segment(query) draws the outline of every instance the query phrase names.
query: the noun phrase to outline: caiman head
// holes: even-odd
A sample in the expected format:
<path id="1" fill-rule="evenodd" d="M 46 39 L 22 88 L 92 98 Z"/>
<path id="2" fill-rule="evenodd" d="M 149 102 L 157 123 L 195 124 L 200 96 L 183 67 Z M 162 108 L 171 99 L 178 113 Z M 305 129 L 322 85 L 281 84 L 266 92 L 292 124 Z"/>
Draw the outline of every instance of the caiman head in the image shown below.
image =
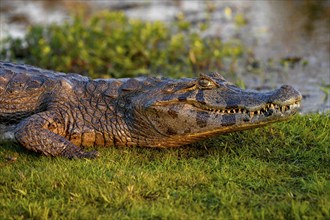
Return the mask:
<path id="1" fill-rule="evenodd" d="M 208 75 L 203 74 L 198 78 L 174 80 L 150 80 L 144 83 L 144 88 L 130 97 L 132 105 L 129 119 L 134 121 L 135 125 L 129 123 L 131 128 L 131 132 L 144 137 L 139 139 L 139 144 L 153 146 L 177 146 L 186 144 L 220 134 L 258 127 L 274 122 L 285 120 L 290 116 L 297 112 L 302 98 L 301 94 L 292 87 L 288 85 L 284 85 L 274 91 L 266 92 L 262 92 L 243 90 L 227 81 L 219 73 L 212 73 Z"/>

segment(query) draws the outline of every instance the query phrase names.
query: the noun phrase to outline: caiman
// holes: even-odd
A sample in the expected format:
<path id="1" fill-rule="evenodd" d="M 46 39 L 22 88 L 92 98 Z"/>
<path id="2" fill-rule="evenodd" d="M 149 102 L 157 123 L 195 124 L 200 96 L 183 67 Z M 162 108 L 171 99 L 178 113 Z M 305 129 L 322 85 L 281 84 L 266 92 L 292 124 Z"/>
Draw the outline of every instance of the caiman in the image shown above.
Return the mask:
<path id="1" fill-rule="evenodd" d="M 17 142 L 26 149 L 41 153 L 48 156 L 61 156 L 71 158 L 93 158 L 99 156 L 97 151 L 86 152 L 83 148 L 93 146 L 129 146 L 152 147 L 173 147 L 187 144 L 221 134 L 258 127 L 271 123 L 283 120 L 296 113 L 299 108 L 302 97 L 300 93 L 289 85 L 284 85 L 274 91 L 266 92 L 244 90 L 227 81 L 219 73 L 202 74 L 197 78 L 183 78 L 178 80 L 165 78 L 149 77 L 114 79 L 92 79 L 76 74 L 67 74 L 46 70 L 23 64 L 16 64 L 0 61 L 0 140 L 5 141 L 9 140 Z"/>

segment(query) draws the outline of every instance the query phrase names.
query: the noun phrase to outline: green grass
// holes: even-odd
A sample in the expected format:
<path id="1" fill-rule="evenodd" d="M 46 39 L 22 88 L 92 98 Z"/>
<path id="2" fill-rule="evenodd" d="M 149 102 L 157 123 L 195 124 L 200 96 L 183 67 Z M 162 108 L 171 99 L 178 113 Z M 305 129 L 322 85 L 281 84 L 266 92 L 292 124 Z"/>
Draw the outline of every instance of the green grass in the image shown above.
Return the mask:
<path id="1" fill-rule="evenodd" d="M 117 148 L 99 149 L 102 156 L 95 160 L 70 160 L 62 158 L 48 158 L 23 150 L 19 146 L 6 144 L 0 148 L 0 219 L 154 219 L 301 219 L 330 219 L 330 156 L 329 148 L 330 112 L 323 114 L 310 114 L 303 116 L 295 116 L 291 121 L 276 124 L 263 128 L 225 135 L 189 146 L 172 149 Z M 6 161 L 7 157 L 17 157 L 15 161 Z"/>

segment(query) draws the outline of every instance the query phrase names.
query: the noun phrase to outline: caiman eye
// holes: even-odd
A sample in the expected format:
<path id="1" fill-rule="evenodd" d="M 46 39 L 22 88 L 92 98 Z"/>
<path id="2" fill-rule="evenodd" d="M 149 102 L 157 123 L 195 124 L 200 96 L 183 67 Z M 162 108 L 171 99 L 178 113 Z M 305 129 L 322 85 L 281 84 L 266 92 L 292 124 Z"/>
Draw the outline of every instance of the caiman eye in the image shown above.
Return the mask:
<path id="1" fill-rule="evenodd" d="M 199 87 L 204 88 L 213 88 L 215 86 L 214 82 L 204 78 L 200 79 L 199 79 L 198 83 Z"/>

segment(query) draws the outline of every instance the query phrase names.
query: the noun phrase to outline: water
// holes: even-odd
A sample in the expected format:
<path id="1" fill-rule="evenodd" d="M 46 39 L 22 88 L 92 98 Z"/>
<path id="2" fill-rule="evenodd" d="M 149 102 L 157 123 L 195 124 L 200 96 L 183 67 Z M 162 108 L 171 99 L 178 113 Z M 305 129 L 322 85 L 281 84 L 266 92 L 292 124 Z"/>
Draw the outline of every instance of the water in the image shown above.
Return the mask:
<path id="1" fill-rule="evenodd" d="M 38 23 L 47 24 L 55 22 L 60 23 L 69 18 L 69 12 L 77 8 L 84 8 L 90 11 L 96 11 L 101 9 L 118 10 L 124 10 L 129 17 L 150 20 L 160 20 L 168 22 L 174 19 L 178 13 L 183 12 L 188 20 L 194 23 L 202 22 L 210 14 L 206 12 L 212 10 L 210 28 L 205 32 L 205 36 L 221 37 L 225 41 L 235 38 L 241 39 L 247 47 L 254 51 L 250 56 L 256 60 L 256 64 L 262 70 L 262 74 L 250 73 L 243 64 L 237 71 L 238 76 L 244 80 L 248 88 L 273 88 L 283 84 L 289 84 L 301 91 L 303 98 L 303 112 L 321 112 L 330 110 L 330 99 L 322 89 L 330 86 L 330 1 L 289 0 L 285 1 L 215 1 L 206 3 L 202 1 L 163 0 L 159 1 L 92 1 L 88 3 L 81 1 L 17 1 L 1 0 L 0 5 L 0 39 L 8 35 L 19 37 L 23 37 L 28 25 Z M 238 15 L 242 15 L 247 22 L 244 26 L 238 27 L 235 21 Z M 296 61 L 295 65 L 291 62 L 283 62 L 287 60 Z"/>

